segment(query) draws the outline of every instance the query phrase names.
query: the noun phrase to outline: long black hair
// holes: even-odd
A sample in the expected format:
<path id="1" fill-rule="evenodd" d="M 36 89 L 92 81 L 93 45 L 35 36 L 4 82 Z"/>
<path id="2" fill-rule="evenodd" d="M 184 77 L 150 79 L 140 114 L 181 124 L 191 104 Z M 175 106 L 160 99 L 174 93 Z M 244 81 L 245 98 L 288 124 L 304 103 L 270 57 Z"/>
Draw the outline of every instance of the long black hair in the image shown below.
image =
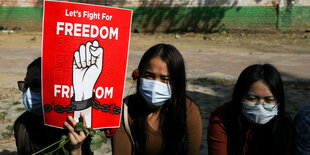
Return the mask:
<path id="1" fill-rule="evenodd" d="M 178 50 L 174 46 L 167 44 L 157 44 L 146 51 L 141 60 L 138 67 L 139 75 L 142 75 L 144 71 L 147 67 L 149 63 L 152 58 L 158 57 L 167 64 L 169 75 L 169 80 L 172 90 L 171 99 L 167 100 L 161 107 L 159 113 L 159 127 L 161 131 L 163 138 L 163 142 L 164 154 L 186 154 L 188 151 L 188 141 L 186 121 L 186 81 L 184 61 L 182 56 Z M 133 120 L 131 127 L 133 138 L 135 142 L 135 154 L 145 154 L 146 142 L 148 127 L 146 119 L 149 113 L 160 109 L 150 109 L 141 95 L 139 91 L 140 82 L 138 79 L 137 84 L 137 90 L 136 94 L 129 97 L 129 113 Z"/>
<path id="2" fill-rule="evenodd" d="M 26 84 L 25 87 L 30 87 L 31 90 L 38 89 L 40 90 L 41 88 L 41 57 L 38 57 L 32 62 L 28 65 L 27 70 L 26 76 L 24 80 Z"/>
<path id="3" fill-rule="evenodd" d="M 280 154 L 284 154 L 285 149 L 291 136 L 290 132 L 292 125 L 285 115 L 284 88 L 282 80 L 279 73 L 275 67 L 270 64 L 256 64 L 249 66 L 243 70 L 238 79 L 235 85 L 233 93 L 232 100 L 229 104 L 229 109 L 226 113 L 226 121 L 224 121 L 226 127 L 228 138 L 228 154 L 242 154 L 243 148 L 246 141 L 246 133 L 248 129 L 254 130 L 257 136 L 253 136 L 252 141 L 254 145 L 248 147 L 248 153 L 251 154 L 251 153 L 258 154 L 268 150 L 268 153 Z M 252 84 L 260 80 L 262 80 L 268 87 L 275 98 L 277 102 L 278 106 L 278 115 L 274 117 L 271 121 L 263 125 L 261 125 L 250 123 L 245 119 L 242 113 L 242 99 L 248 92 Z"/>

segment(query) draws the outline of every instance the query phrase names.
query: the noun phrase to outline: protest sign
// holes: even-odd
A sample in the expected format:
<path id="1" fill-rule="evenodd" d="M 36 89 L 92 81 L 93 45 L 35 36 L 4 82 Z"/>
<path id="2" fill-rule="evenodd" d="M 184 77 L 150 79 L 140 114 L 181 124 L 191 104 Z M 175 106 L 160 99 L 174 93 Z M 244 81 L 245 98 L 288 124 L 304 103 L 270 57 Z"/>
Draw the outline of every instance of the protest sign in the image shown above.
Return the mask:
<path id="1" fill-rule="evenodd" d="M 123 9 L 94 5 L 46 0 L 44 4 L 43 31 L 42 62 L 42 94 L 44 117 L 45 124 L 51 126 L 62 128 L 65 121 L 68 115 L 72 116 L 77 121 L 82 111 L 86 117 L 87 126 L 95 129 L 102 128 L 110 128 L 119 127 L 126 70 L 127 64 L 131 22 L 132 14 L 132 10 Z"/>

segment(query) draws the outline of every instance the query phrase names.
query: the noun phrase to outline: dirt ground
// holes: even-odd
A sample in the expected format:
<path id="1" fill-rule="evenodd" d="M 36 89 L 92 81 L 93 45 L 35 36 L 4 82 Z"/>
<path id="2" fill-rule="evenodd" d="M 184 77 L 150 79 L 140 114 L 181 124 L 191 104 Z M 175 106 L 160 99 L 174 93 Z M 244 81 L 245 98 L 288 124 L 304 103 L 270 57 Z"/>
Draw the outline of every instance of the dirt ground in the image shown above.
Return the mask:
<path id="1" fill-rule="evenodd" d="M 260 33 L 239 32 L 231 33 L 224 33 L 204 34 L 187 33 L 181 34 L 131 34 L 129 64 L 128 69 L 130 72 L 134 69 L 143 53 L 150 47 L 158 43 L 167 43 L 172 44 L 179 49 L 187 61 L 190 59 L 197 59 L 197 63 L 188 65 L 187 72 L 191 80 L 188 81 L 188 93 L 196 102 L 199 106 L 203 121 L 203 136 L 200 154 L 207 154 L 206 132 L 209 115 L 212 110 L 217 106 L 229 100 L 233 87 L 233 82 L 224 80 L 212 81 L 207 80 L 204 75 L 199 73 L 205 68 L 212 71 L 212 67 L 209 68 L 201 62 L 207 60 L 206 55 L 210 57 L 208 60 L 211 64 L 221 61 L 219 64 L 228 64 L 224 67 L 215 65 L 217 72 L 235 70 L 231 76 L 236 78 L 244 66 L 253 63 L 249 60 L 244 60 L 251 57 L 259 62 L 266 59 L 276 63 L 279 60 L 273 60 L 279 56 L 283 59 L 289 59 L 294 62 L 286 62 L 282 60 L 277 65 L 284 70 L 289 67 L 290 71 L 298 73 L 307 81 L 310 81 L 309 71 L 310 63 L 310 33 L 293 33 L 285 34 L 276 32 Z M 16 118 L 25 110 L 22 103 L 21 93 L 17 88 L 16 81 L 23 80 L 27 66 L 32 60 L 40 55 L 42 39 L 42 34 L 37 32 L 15 32 L 11 34 L 0 32 L 0 123 L 0 154 L 16 154 L 15 140 L 10 136 L 13 124 Z M 288 114 L 293 118 L 298 111 L 310 100 L 310 89 L 309 84 L 296 84 L 294 82 L 286 85 L 286 100 L 288 104 L 287 109 Z M 111 154 L 111 149 L 108 143 L 97 154 Z M 132 81 L 128 79 L 126 83 L 125 95 L 129 93 L 129 89 L 132 85 Z M 249 61 L 245 65 L 240 61 Z M 237 66 L 238 64 L 242 64 L 241 67 Z M 229 68 L 231 63 L 233 68 Z"/>
<path id="2" fill-rule="evenodd" d="M 172 44 L 177 47 L 181 51 L 198 51 L 203 52 L 209 49 L 214 49 L 215 51 L 226 52 L 231 52 L 226 49 L 239 49 L 239 52 L 249 52 L 246 49 L 252 48 L 263 52 L 274 53 L 293 53 L 295 54 L 306 53 L 310 54 L 309 46 L 310 44 L 310 33 L 290 33 L 284 34 L 279 32 L 257 33 L 240 32 L 228 33 L 224 32 L 220 33 L 202 34 L 193 33 L 175 34 L 154 34 L 132 33 L 131 36 L 130 46 L 130 50 L 137 51 L 145 51 L 149 47 L 157 43 L 168 43 Z M 42 41 L 42 33 L 38 32 L 16 32 L 11 34 L 0 32 L 0 48 L 35 48 L 40 49 Z"/>

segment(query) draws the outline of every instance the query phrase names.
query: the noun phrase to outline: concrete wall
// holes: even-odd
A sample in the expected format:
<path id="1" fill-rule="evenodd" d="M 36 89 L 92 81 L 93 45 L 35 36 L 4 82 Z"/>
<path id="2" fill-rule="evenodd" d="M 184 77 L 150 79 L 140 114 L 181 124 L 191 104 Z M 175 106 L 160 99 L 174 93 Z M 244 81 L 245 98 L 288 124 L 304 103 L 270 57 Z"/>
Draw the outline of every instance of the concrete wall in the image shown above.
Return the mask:
<path id="1" fill-rule="evenodd" d="M 121 7 L 133 9 L 133 23 L 132 31 L 136 28 L 142 31 L 154 32 L 158 31 L 165 32 L 183 31 L 204 32 L 212 32 L 235 29 L 258 30 L 273 30 L 278 29 L 286 31 L 293 30 L 302 30 L 310 28 L 310 0 L 222 0 L 113 0 L 68 0 L 66 1 Z M 10 29 L 16 27 L 20 27 L 25 30 L 32 30 L 41 31 L 42 11 L 43 0 L 0 0 L 0 26 Z"/>

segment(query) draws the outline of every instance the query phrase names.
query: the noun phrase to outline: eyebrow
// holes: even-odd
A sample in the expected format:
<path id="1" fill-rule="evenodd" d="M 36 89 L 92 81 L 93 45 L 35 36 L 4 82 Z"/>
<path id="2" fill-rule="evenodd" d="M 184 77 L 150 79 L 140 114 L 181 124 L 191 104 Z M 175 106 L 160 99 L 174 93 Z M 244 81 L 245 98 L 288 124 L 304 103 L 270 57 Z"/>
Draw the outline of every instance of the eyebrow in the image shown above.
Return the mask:
<path id="1" fill-rule="evenodd" d="M 148 71 L 144 71 L 145 73 L 143 74 L 149 74 L 153 76 L 154 75 L 156 74 L 153 73 Z M 160 77 L 165 78 L 169 78 L 169 75 L 162 75 L 161 73 Z"/>
<path id="2" fill-rule="evenodd" d="M 270 97 L 275 98 L 274 96 L 273 96 L 265 96 L 261 98 L 272 98 Z M 259 96 L 251 94 L 248 94 L 248 96 L 261 97 Z"/>
<path id="3" fill-rule="evenodd" d="M 169 78 L 169 76 L 167 75 L 159 75 L 164 78 Z"/>
<path id="4" fill-rule="evenodd" d="M 148 74 L 155 75 L 154 73 L 148 71 L 144 71 L 144 74 Z"/>

